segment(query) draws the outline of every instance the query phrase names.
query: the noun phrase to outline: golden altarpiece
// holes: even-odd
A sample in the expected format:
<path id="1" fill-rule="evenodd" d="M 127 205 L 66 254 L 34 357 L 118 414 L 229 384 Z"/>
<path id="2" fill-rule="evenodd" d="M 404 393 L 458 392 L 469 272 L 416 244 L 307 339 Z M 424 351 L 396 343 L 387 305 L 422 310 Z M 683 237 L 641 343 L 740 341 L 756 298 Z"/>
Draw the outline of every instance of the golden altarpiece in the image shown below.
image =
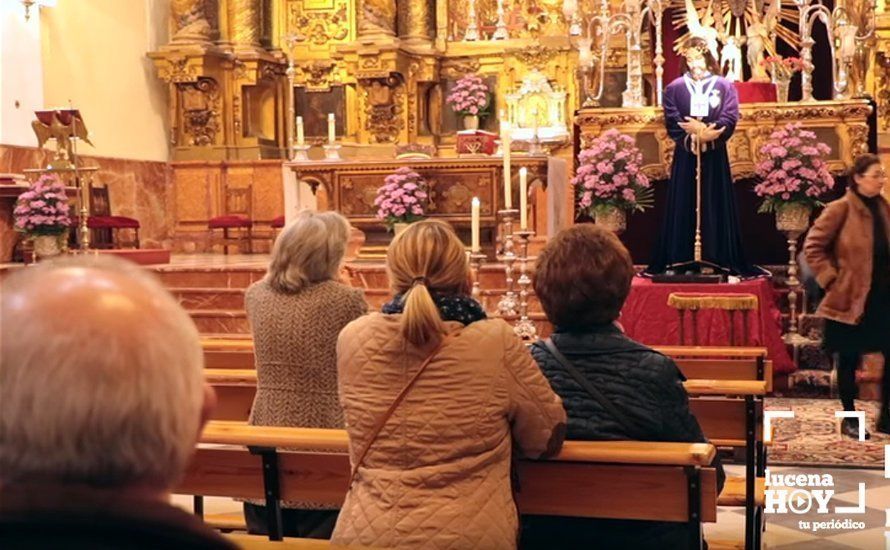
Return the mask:
<path id="1" fill-rule="evenodd" d="M 649 29 L 635 43 L 617 33 L 608 38 L 610 47 L 602 59 L 604 88 L 599 102 L 587 102 L 582 54 L 563 0 L 171 0 L 171 42 L 149 55 L 169 91 L 169 119 L 174 178 L 175 238 L 179 249 L 201 249 L 208 218 L 224 213 L 227 188 L 252 186 L 253 217 L 260 235 L 285 208 L 281 180 L 289 170 L 296 115 L 302 116 L 311 162 L 295 170 L 316 194 L 321 188 L 320 206 L 335 207 L 366 225 L 372 223 L 370 190 L 387 169 L 411 162 L 396 160 L 400 153 L 419 150 L 433 158 L 422 162 L 452 183 L 438 195 L 440 212 L 451 212 L 458 225 L 469 222 L 468 192 L 478 192 L 481 172 L 491 181 L 492 202 L 502 173 L 498 159 L 454 159 L 459 118 L 445 106 L 445 97 L 455 81 L 469 72 L 479 74 L 492 89 L 492 106 L 480 129 L 497 132 L 500 112 L 519 134 L 554 121 L 540 118 L 544 112 L 564 125 L 566 134 L 547 144 L 545 157 L 518 157 L 514 167 L 526 164 L 546 187 L 547 157 L 563 159 L 569 167 L 577 144 L 610 126 L 636 135 L 651 175 L 664 176 L 672 152 L 661 123 L 657 97 L 662 56 Z M 743 105 L 740 129 L 731 147 L 734 174 L 750 175 L 759 141 L 774 127 L 796 119 L 816 128 L 836 153 L 832 166 L 839 170 L 866 147 L 868 104 L 851 93 L 836 101 Z M 867 69 L 852 87 L 877 99 L 882 129 L 890 129 L 890 16 L 880 0 L 873 34 L 859 44 L 857 55 L 866 56 Z M 516 103 L 517 93 L 534 78 L 542 78 L 556 100 L 556 111 Z M 632 5 L 661 10 L 679 0 L 600 0 L 598 9 L 620 14 Z M 344 162 L 322 163 L 329 114 L 334 113 L 336 138 Z M 340 174 L 364 172 L 363 188 L 351 193 L 341 190 Z M 639 106 L 621 107 L 623 86 L 637 85 Z M 533 206 L 534 225 L 539 235 L 547 235 L 546 210 Z M 563 217 L 571 221 L 571 193 L 561 194 Z M 493 221 L 498 204 L 482 205 Z M 536 203 L 547 199 L 540 188 Z"/>

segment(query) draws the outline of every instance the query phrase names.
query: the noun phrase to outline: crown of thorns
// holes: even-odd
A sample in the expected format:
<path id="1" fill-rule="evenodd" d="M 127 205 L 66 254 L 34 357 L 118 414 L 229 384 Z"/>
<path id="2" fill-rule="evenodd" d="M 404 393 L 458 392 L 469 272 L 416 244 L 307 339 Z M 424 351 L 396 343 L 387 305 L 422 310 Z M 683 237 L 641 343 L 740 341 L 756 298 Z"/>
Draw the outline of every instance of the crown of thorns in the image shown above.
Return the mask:
<path id="1" fill-rule="evenodd" d="M 706 44 L 697 42 L 684 48 L 683 53 L 684 57 L 689 55 L 693 53 L 697 53 L 701 55 L 705 55 L 709 50 Z"/>

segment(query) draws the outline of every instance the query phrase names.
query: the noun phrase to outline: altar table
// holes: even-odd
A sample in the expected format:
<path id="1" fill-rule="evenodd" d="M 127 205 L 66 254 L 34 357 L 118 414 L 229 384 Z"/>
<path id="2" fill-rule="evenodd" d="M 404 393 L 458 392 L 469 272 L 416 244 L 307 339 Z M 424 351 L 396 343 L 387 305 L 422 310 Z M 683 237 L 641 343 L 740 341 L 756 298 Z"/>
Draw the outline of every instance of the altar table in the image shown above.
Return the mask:
<path id="1" fill-rule="evenodd" d="M 787 373 L 796 370 L 782 338 L 781 315 L 776 303 L 776 294 L 769 280 L 762 278 L 745 281 L 735 284 L 705 284 L 655 283 L 649 279 L 635 276 L 632 283 L 631 291 L 621 312 L 620 322 L 628 336 L 647 345 L 678 345 L 680 341 L 680 318 L 676 309 L 668 306 L 668 297 L 672 292 L 722 294 L 752 294 L 758 296 L 759 310 L 738 313 L 751 315 L 747 326 L 748 333 L 744 337 L 747 346 L 760 346 L 768 348 L 768 357 L 772 360 L 775 373 Z M 691 317 L 697 324 L 699 345 L 726 346 L 730 341 L 729 335 L 730 321 L 728 312 L 714 309 L 702 309 L 694 316 L 687 316 L 686 322 L 688 328 Z M 741 341 L 742 322 L 735 323 L 736 341 Z"/>

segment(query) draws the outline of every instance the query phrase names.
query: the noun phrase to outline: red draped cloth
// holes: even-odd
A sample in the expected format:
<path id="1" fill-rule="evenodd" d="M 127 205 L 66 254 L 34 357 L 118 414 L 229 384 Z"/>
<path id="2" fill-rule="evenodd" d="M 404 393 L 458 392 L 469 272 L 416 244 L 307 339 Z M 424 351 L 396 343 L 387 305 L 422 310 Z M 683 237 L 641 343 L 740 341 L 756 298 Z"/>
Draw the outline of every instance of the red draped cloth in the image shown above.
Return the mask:
<path id="1" fill-rule="evenodd" d="M 630 294 L 622 310 L 619 320 L 628 336 L 647 345 L 679 345 L 679 312 L 668 305 L 668 297 L 672 292 L 716 294 L 752 294 L 758 296 L 759 310 L 736 312 L 735 329 L 736 345 L 758 346 L 767 348 L 775 373 L 787 373 L 795 370 L 792 360 L 782 339 L 781 324 L 781 314 L 777 306 L 777 296 L 769 280 L 761 278 L 745 281 L 735 284 L 685 284 L 655 283 L 648 279 L 637 277 L 633 280 Z M 730 314 L 725 310 L 702 309 L 695 316 L 699 345 L 710 346 L 729 346 Z M 748 333 L 743 335 L 742 315 L 748 315 Z M 687 335 L 691 333 L 692 314 L 686 314 Z M 688 335 L 686 345 L 691 345 Z"/>
<path id="2" fill-rule="evenodd" d="M 733 82 L 739 96 L 739 103 L 772 102 L 777 102 L 777 92 L 775 84 L 768 82 Z"/>

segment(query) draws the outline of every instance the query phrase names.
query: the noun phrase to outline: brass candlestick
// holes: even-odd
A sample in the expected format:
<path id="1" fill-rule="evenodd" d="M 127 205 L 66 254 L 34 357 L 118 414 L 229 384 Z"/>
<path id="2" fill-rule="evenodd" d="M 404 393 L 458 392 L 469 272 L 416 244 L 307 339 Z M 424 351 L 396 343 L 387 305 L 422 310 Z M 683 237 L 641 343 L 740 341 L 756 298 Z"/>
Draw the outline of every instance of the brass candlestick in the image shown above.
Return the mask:
<path id="1" fill-rule="evenodd" d="M 513 265 L 516 260 L 516 256 L 514 252 L 513 219 L 519 212 L 515 209 L 506 209 L 497 211 L 502 221 L 503 231 L 502 243 L 503 247 L 502 253 L 498 258 L 505 266 L 505 277 L 507 289 L 498 304 L 498 312 L 502 318 L 513 318 L 517 316 L 517 300 L 514 290 Z"/>
<path id="2" fill-rule="evenodd" d="M 480 275 L 481 265 L 486 262 L 487 256 L 480 251 L 471 251 L 469 254 L 471 272 L 473 279 L 471 294 L 472 297 L 481 303 L 480 297 L 481 293 Z"/>
<path id="3" fill-rule="evenodd" d="M 534 235 L 534 231 L 528 230 L 520 230 L 515 233 L 519 239 L 520 247 L 519 246 L 520 253 L 518 259 L 520 263 L 519 291 L 519 319 L 514 328 L 515 333 L 524 340 L 533 340 L 537 338 L 537 331 L 533 321 L 528 317 L 528 302 L 529 288 L 531 280 L 528 274 L 528 250 L 530 238 Z"/>

